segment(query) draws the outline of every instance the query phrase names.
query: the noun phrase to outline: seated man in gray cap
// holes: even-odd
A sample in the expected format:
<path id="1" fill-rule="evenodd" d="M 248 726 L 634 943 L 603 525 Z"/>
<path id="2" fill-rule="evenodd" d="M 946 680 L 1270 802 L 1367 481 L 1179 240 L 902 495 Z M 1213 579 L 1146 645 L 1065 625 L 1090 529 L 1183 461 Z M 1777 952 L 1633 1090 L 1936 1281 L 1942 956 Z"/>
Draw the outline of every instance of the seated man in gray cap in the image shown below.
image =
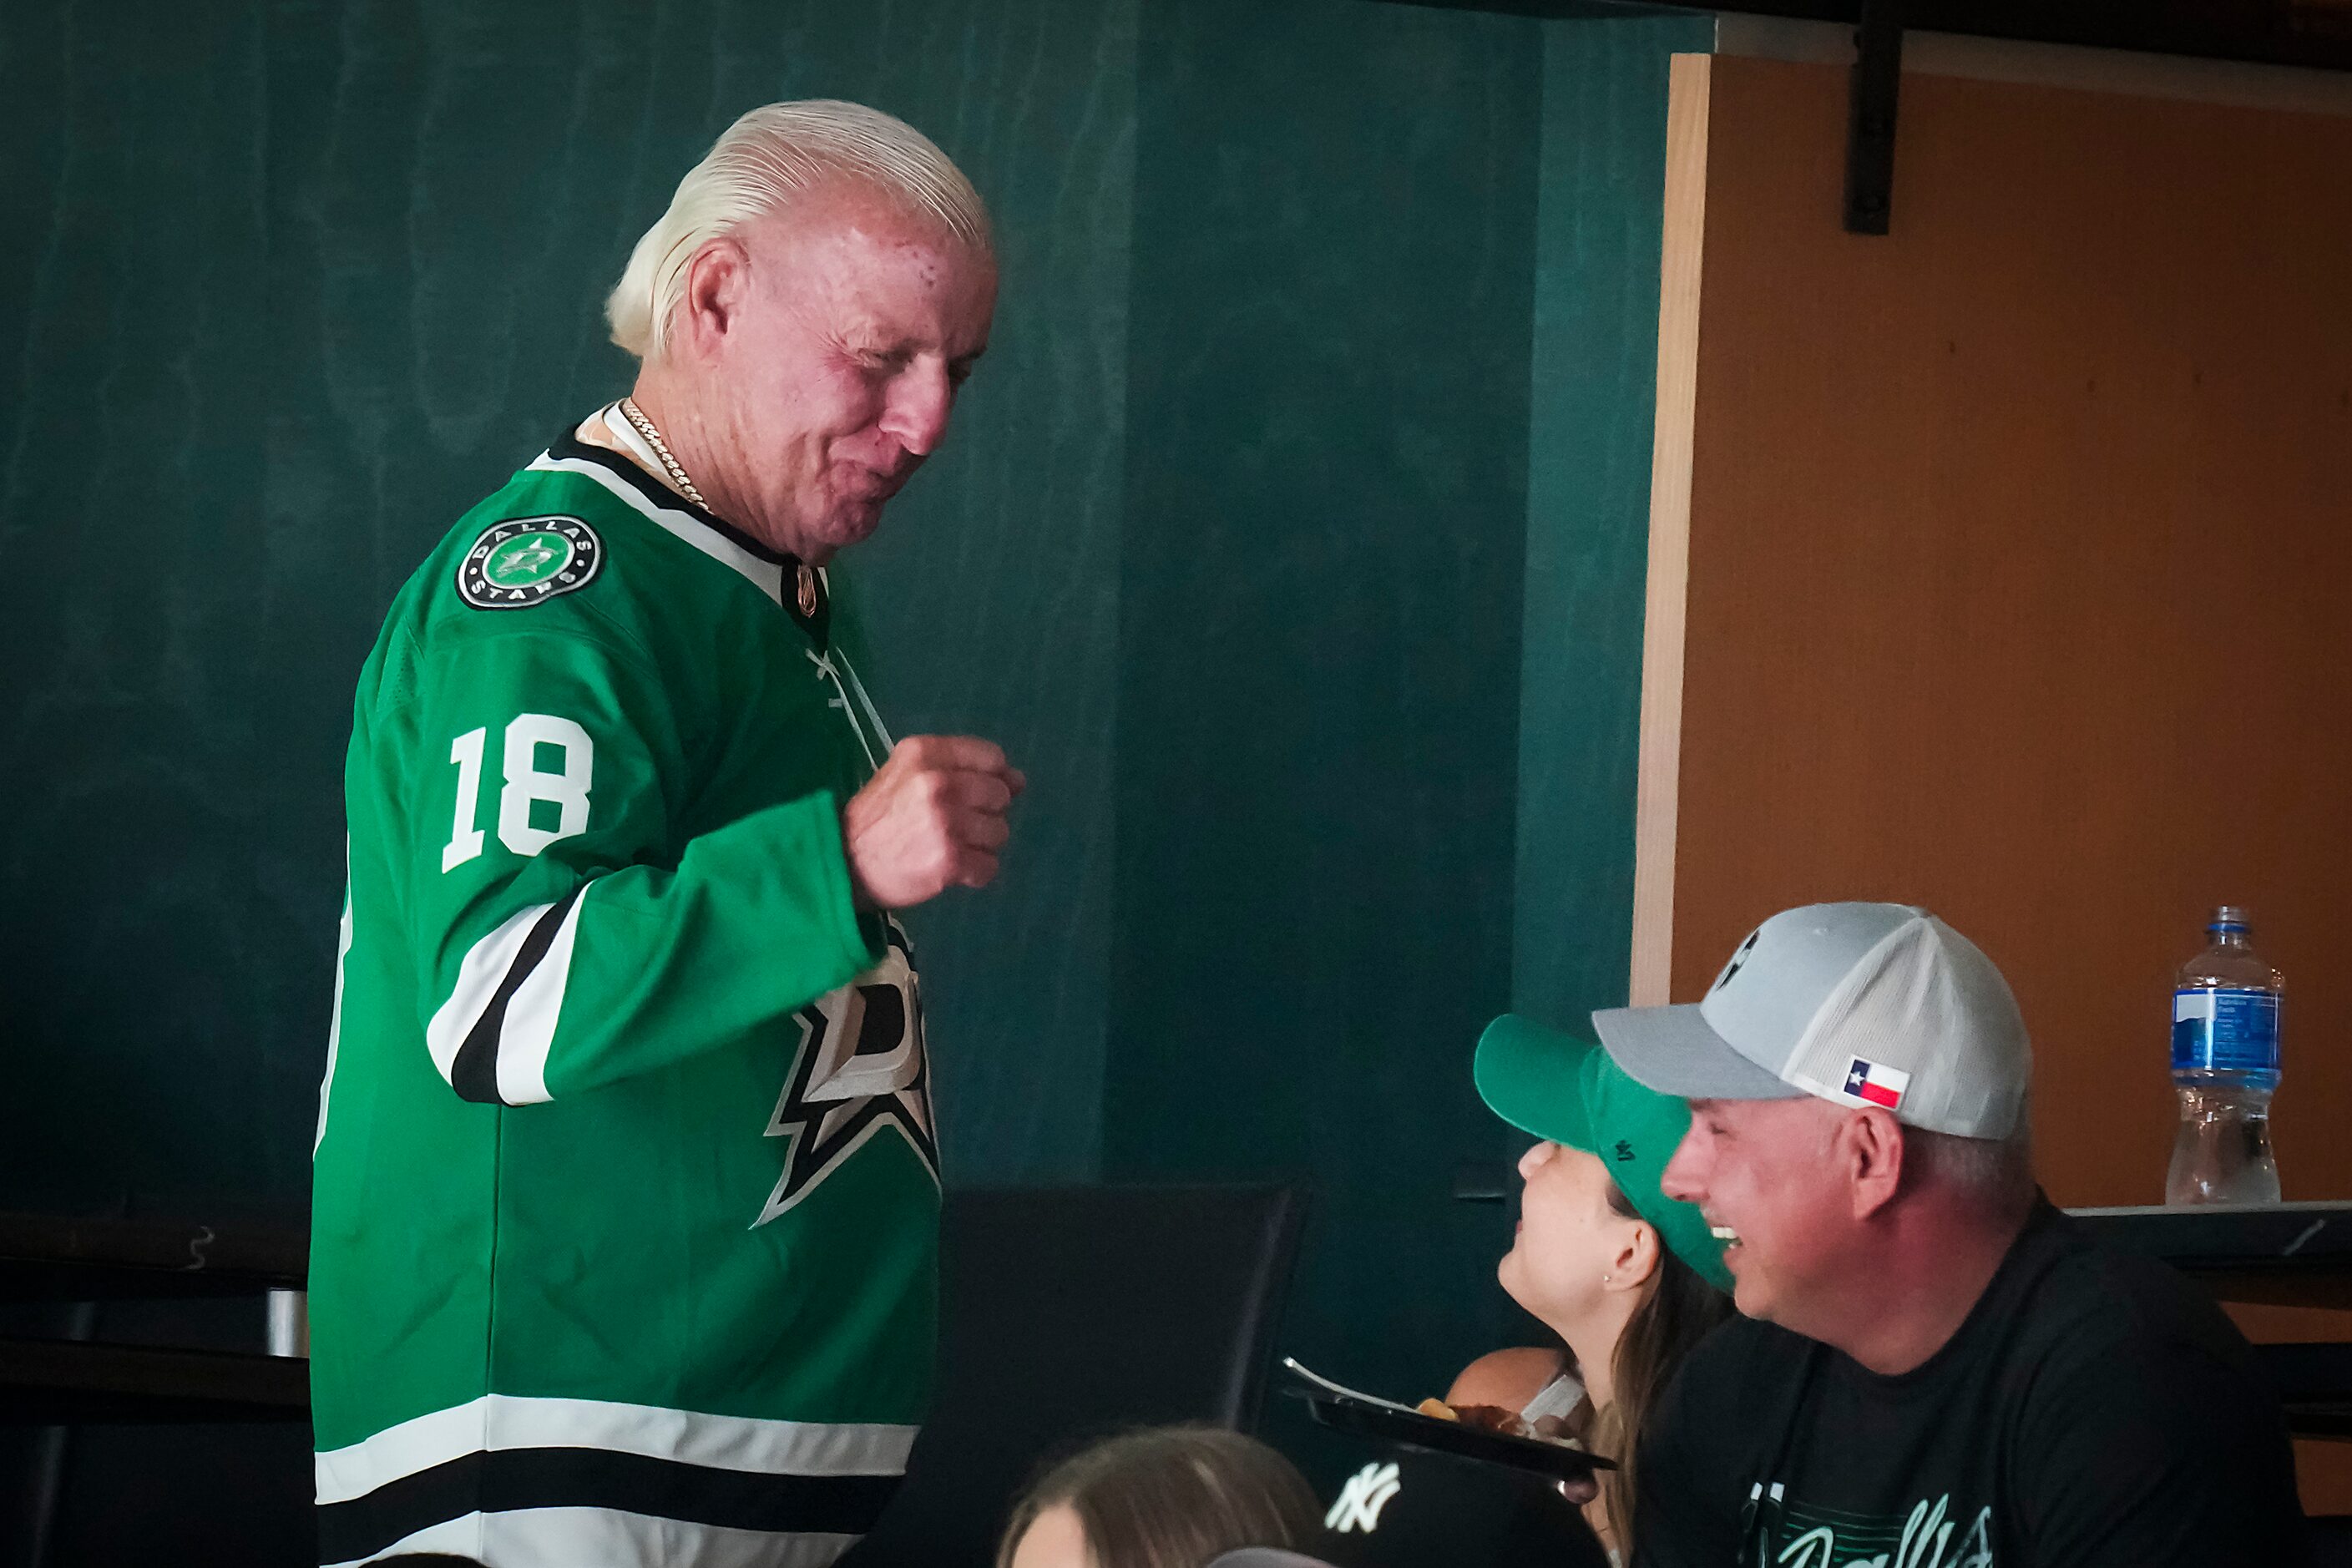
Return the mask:
<path id="1" fill-rule="evenodd" d="M 2010 988 L 1979 949 L 1932 915 L 1904 906 L 1844 902 L 1775 915 L 1742 942 L 1700 1005 L 1598 1012 L 1600 1038 L 1626 1072 L 1654 1089 L 1692 1100 L 1692 1127 L 1662 1177 L 1666 1194 L 1699 1205 L 1726 1249 L 1741 1316 L 1698 1347 L 1664 1398 L 1642 1454 L 1636 1568 L 2107 1568 L 2303 1563 L 2305 1548 L 2284 1418 L 2244 1341 L 2218 1310 L 2161 1265 L 2103 1251 L 2038 1192 L 2024 1114 L 2032 1055 Z"/>

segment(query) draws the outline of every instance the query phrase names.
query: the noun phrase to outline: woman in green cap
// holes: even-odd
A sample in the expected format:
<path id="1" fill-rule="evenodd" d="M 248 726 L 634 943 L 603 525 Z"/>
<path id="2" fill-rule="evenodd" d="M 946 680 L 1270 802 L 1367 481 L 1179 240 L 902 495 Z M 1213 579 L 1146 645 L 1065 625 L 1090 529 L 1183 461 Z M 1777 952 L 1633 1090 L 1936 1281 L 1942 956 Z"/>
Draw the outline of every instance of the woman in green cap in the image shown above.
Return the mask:
<path id="1" fill-rule="evenodd" d="M 1631 1561 L 1635 1451 L 1645 1417 L 1686 1352 L 1731 1312 L 1729 1277 L 1717 1242 L 1696 1207 L 1664 1196 L 1659 1177 L 1690 1123 L 1686 1102 L 1646 1089 L 1619 1069 L 1601 1047 L 1513 1015 L 1491 1023 L 1478 1044 L 1474 1072 L 1480 1096 L 1503 1120 L 1540 1140 L 1518 1163 L 1523 1184 L 1519 1231 L 1496 1272 L 1507 1293 L 1567 1342 L 1585 1394 L 1564 1422 L 1567 1433 L 1618 1463 L 1584 1514 L 1614 1562 Z M 1541 1409 L 1541 1393 L 1527 1408 Z"/>

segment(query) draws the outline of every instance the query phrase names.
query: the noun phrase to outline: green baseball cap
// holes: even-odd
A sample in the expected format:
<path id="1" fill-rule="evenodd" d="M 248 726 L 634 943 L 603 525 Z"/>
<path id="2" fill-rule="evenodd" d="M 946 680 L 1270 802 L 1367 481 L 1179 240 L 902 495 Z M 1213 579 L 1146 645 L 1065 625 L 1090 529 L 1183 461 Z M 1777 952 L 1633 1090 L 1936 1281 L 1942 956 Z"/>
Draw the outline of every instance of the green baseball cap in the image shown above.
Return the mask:
<path id="1" fill-rule="evenodd" d="M 1482 1099 L 1502 1120 L 1538 1138 L 1590 1152 L 1601 1160 L 1637 1213 L 1655 1228 L 1665 1246 L 1710 1283 L 1727 1292 L 1734 1285 L 1717 1242 L 1697 1206 L 1667 1197 L 1661 1189 L 1662 1173 L 1690 1125 L 1686 1101 L 1646 1089 L 1625 1073 L 1600 1046 L 1515 1015 L 1505 1015 L 1489 1024 L 1476 1047 L 1473 1077 Z"/>

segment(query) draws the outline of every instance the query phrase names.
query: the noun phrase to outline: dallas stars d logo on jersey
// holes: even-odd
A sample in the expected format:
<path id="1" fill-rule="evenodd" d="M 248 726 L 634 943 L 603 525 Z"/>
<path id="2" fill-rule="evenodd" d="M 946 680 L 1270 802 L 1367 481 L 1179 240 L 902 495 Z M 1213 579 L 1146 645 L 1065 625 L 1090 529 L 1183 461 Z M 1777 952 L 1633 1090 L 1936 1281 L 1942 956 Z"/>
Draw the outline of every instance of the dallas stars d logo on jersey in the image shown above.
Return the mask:
<path id="1" fill-rule="evenodd" d="M 873 1137 L 892 1129 L 904 1137 L 937 1182 L 937 1153 L 917 977 L 908 962 L 908 940 L 894 920 L 887 926 L 887 953 L 879 963 L 794 1015 L 803 1033 L 790 1076 L 765 1134 L 791 1139 L 781 1177 L 753 1226 L 763 1225 L 793 1208 Z"/>
<path id="2" fill-rule="evenodd" d="M 593 529 L 581 519 L 566 516 L 543 516 L 506 521 L 492 525 L 479 535 L 462 559 L 456 584 L 464 601 L 479 609 L 523 608 L 584 586 L 594 578 L 602 563 L 602 542 Z"/>

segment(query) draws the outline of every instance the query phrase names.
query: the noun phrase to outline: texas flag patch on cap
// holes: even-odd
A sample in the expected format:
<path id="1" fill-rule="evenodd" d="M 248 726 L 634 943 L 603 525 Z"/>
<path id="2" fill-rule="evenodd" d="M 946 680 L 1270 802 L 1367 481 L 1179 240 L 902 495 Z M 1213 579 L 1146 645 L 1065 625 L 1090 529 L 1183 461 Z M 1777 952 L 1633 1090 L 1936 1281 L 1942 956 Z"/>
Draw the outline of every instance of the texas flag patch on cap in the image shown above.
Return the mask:
<path id="1" fill-rule="evenodd" d="M 1906 1072 L 1854 1057 L 1842 1088 L 1848 1098 L 1883 1107 L 1891 1110 L 1898 1108 L 1911 1076 Z"/>

